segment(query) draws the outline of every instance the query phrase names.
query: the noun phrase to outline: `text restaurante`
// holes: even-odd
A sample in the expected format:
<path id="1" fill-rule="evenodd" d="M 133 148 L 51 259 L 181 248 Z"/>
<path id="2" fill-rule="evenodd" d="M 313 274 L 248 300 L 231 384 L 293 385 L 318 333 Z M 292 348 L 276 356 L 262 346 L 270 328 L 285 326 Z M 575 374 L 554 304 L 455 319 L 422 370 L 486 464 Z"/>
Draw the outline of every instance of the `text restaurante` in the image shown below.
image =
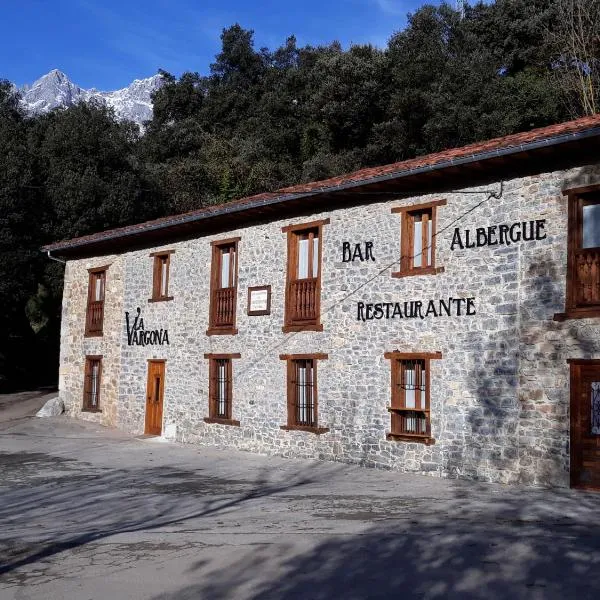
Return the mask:
<path id="1" fill-rule="evenodd" d="M 430 316 L 436 317 L 443 316 L 468 316 L 475 315 L 475 298 L 453 298 L 425 301 L 386 302 L 380 303 L 371 303 L 357 302 L 357 320 L 362 321 L 377 319 L 408 318 L 418 318 L 423 319 Z"/>

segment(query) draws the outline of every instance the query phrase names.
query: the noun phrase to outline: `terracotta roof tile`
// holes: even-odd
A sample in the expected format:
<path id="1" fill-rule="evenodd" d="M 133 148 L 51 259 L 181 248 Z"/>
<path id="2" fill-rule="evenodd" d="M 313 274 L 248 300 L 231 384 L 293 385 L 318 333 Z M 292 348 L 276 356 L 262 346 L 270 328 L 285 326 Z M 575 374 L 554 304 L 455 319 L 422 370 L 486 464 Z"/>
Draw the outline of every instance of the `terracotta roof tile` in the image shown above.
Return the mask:
<path id="1" fill-rule="evenodd" d="M 231 208 L 241 208 L 245 205 L 289 196 L 316 193 L 346 184 L 367 182 L 378 177 L 398 175 L 417 169 L 446 163 L 495 151 L 511 149 L 524 145 L 581 132 L 600 127 L 600 114 L 571 121 L 480 142 L 382 166 L 366 168 L 350 173 L 323 180 L 291 186 L 279 189 L 274 192 L 267 192 L 221 204 L 206 207 L 189 212 L 84 236 L 48 245 L 43 249 L 51 251 L 88 244 L 93 242 L 116 237 L 123 237 L 162 227 L 189 221 L 192 217 L 207 217 L 214 213 L 222 213 Z"/>

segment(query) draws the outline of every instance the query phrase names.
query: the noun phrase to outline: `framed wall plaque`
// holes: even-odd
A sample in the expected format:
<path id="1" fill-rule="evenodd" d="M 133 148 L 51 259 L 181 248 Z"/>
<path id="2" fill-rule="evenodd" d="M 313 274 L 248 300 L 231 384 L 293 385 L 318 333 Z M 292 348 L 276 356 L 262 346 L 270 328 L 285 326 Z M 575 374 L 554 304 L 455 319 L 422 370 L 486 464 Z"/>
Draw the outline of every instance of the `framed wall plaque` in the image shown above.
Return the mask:
<path id="1" fill-rule="evenodd" d="M 267 285 L 263 286 L 248 287 L 248 307 L 247 314 L 250 316 L 269 315 L 271 311 L 271 285 Z"/>

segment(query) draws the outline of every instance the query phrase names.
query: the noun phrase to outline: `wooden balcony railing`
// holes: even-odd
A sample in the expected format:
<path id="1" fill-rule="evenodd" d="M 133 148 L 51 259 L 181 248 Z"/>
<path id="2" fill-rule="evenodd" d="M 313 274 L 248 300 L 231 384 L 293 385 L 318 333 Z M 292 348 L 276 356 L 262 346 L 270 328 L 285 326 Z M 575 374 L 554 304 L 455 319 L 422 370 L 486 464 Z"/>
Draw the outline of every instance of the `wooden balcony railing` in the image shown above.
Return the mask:
<path id="1" fill-rule="evenodd" d="M 318 278 L 308 278 L 290 281 L 288 285 L 288 322 L 293 323 L 315 321 L 318 319 L 319 313 L 317 302 L 317 288 Z"/>
<path id="2" fill-rule="evenodd" d="M 594 305 L 600 305 L 600 248 L 584 249 L 575 251 L 575 297 L 577 306 Z"/>
<path id="3" fill-rule="evenodd" d="M 86 319 L 86 335 L 101 335 L 103 331 L 103 311 L 104 301 L 93 301 L 88 303 Z"/>
<path id="4" fill-rule="evenodd" d="M 213 291 L 213 314 L 212 327 L 235 327 L 235 310 L 236 288 L 232 287 L 228 288 L 217 289 Z"/>

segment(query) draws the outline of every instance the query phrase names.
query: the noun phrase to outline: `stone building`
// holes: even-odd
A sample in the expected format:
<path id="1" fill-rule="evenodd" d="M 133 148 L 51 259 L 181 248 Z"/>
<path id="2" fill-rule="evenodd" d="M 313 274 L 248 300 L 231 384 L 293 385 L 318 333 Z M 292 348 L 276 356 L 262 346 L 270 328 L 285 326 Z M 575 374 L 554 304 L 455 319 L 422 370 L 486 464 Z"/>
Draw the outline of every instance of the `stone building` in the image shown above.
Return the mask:
<path id="1" fill-rule="evenodd" d="M 179 215 L 52 244 L 43 251 L 66 262 L 61 337 L 60 394 L 70 416 L 178 441 L 296 457 L 342 461 L 432 475 L 535 485 L 600 487 L 600 261 L 600 117 L 595 116 L 252 197 Z"/>

